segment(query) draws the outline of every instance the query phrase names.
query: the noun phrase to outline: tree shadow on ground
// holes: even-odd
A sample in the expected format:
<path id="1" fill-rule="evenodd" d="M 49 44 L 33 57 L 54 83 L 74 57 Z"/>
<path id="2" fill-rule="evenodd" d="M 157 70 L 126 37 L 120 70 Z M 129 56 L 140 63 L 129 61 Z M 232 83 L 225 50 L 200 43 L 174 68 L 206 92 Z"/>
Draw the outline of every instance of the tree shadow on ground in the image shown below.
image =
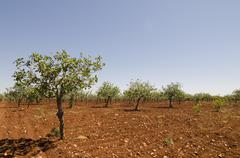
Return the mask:
<path id="1" fill-rule="evenodd" d="M 4 139 L 0 140 L 0 157 L 7 158 L 12 158 L 16 156 L 26 156 L 27 154 L 31 154 L 31 156 L 35 156 L 41 152 L 45 152 L 50 149 L 55 147 L 54 142 L 50 140 L 48 139 L 50 138 L 41 138 L 37 140 L 28 139 L 24 138 L 19 138 L 21 139 Z"/>
<path id="2" fill-rule="evenodd" d="M 126 112 L 139 112 L 144 111 L 146 110 L 142 110 L 138 109 L 138 110 L 133 109 L 122 109 Z"/>
<path id="3" fill-rule="evenodd" d="M 104 109 L 108 109 L 112 107 L 110 106 L 106 107 L 105 105 L 97 105 L 89 107 L 91 108 L 102 109 L 100 108 Z"/>

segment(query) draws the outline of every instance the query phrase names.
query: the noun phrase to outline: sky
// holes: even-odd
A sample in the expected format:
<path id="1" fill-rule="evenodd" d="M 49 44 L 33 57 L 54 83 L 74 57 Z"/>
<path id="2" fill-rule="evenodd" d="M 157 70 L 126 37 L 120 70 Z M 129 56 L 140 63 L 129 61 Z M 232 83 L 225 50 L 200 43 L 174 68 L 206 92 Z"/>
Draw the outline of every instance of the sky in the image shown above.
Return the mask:
<path id="1" fill-rule="evenodd" d="M 203 0 L 199 1 L 187 0 L 103 0 L 50 0 L 43 0 L 39 1 L 27 0 L 9 0 L 5 1 L 0 1 L 0 92 L 13 85 L 12 75 L 15 69 L 13 61 L 19 57 L 27 57 L 33 52 L 37 52 L 43 54 L 52 54 L 63 49 L 75 56 L 82 52 L 94 56 L 98 55 L 102 56 L 106 65 L 99 74 L 99 82 L 94 86 L 95 90 L 103 81 L 109 81 L 117 85 L 123 90 L 127 88 L 128 84 L 131 80 L 139 79 L 150 82 L 158 88 L 163 86 L 172 82 L 180 82 L 186 92 L 191 93 L 206 92 L 215 95 L 223 95 L 231 93 L 235 88 L 240 88 L 240 75 L 239 71 L 240 67 L 240 1 L 236 0 Z"/>

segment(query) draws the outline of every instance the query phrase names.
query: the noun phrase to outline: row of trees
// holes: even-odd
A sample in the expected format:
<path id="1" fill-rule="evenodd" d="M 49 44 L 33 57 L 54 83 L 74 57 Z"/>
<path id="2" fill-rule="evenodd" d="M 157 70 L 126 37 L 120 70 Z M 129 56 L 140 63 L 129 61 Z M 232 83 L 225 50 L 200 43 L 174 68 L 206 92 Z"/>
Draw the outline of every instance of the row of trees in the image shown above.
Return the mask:
<path id="1" fill-rule="evenodd" d="M 50 56 L 48 55 L 42 55 L 38 53 L 33 53 L 28 59 L 20 58 L 15 61 L 17 70 L 15 72 L 13 76 L 15 83 L 12 88 L 8 89 L 4 97 L 10 100 L 17 101 L 19 107 L 22 101 L 26 101 L 29 105 L 34 102 L 38 103 L 42 99 L 50 98 L 55 98 L 57 107 L 57 117 L 59 121 L 59 126 L 61 138 L 62 140 L 64 137 L 64 113 L 62 103 L 64 99 L 68 99 L 70 107 L 74 105 L 77 99 L 87 99 L 90 97 L 94 98 L 94 95 L 84 90 L 89 89 L 98 81 L 97 72 L 103 68 L 105 64 L 102 62 L 102 58 L 99 56 L 94 58 L 89 56 L 83 56 L 82 54 L 78 57 L 71 57 L 66 51 L 62 51 Z M 96 97 L 105 100 L 105 105 L 107 108 L 113 99 L 118 97 L 123 98 L 135 103 L 135 107 L 134 110 L 139 110 L 139 105 L 141 101 L 153 100 L 158 101 L 162 99 L 167 99 L 169 102 L 169 107 L 173 108 L 172 101 L 177 99 L 179 103 L 183 100 L 189 100 L 194 98 L 198 102 L 204 100 L 209 101 L 213 98 L 211 95 L 203 93 L 197 94 L 194 96 L 184 93 L 179 83 L 172 83 L 162 88 L 162 90 L 158 90 L 148 82 L 144 82 L 140 80 L 130 82 L 128 89 L 124 91 L 122 96 L 119 88 L 111 83 L 105 81 L 102 86 L 98 89 Z M 240 97 L 240 90 L 235 90 L 232 95 L 226 97 L 228 98 L 226 99 L 238 101 Z"/>
<path id="2" fill-rule="evenodd" d="M 173 103 L 172 105 L 173 100 L 177 101 L 179 105 L 183 101 L 195 101 L 196 103 L 204 101 L 212 101 L 220 96 L 213 96 L 207 93 L 199 93 L 192 95 L 185 93 L 182 89 L 180 83 L 172 83 L 162 88 L 161 90 L 156 88 L 148 82 L 144 82 L 140 80 L 136 80 L 130 82 L 128 89 L 121 93 L 120 88 L 109 82 L 104 82 L 94 94 L 89 90 L 78 90 L 72 91 L 65 95 L 63 98 L 64 101 L 68 101 L 69 107 L 70 109 L 75 105 L 77 101 L 81 102 L 85 101 L 86 102 L 95 100 L 96 101 L 105 101 L 105 107 L 107 107 L 111 104 L 113 100 L 123 101 L 127 101 L 131 104 L 135 104 L 134 110 L 139 110 L 139 106 L 141 102 L 151 101 L 158 102 L 162 100 L 168 100 L 170 108 L 173 108 Z M 8 100 L 17 102 L 18 106 L 20 106 L 20 103 L 24 101 L 29 105 L 34 103 L 38 104 L 43 99 L 47 98 L 42 96 L 36 90 L 28 87 L 28 88 L 23 89 L 15 85 L 13 88 L 8 89 L 7 94 L 6 92 L 5 97 Z M 223 96 L 224 100 L 233 102 L 232 101 L 236 102 L 240 100 L 240 90 L 235 90 L 231 95 Z"/>

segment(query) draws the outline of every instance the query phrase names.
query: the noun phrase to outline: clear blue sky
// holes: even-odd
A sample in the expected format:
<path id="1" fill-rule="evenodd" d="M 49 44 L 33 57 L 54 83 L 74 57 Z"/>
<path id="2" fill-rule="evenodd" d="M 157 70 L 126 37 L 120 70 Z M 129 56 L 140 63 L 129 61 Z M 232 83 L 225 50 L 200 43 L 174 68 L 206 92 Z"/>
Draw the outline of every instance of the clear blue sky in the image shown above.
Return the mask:
<path id="1" fill-rule="evenodd" d="M 34 51 L 45 54 L 58 51 L 64 49 L 74 55 L 80 52 L 84 52 L 91 55 L 102 55 L 107 65 L 99 75 L 100 82 L 97 86 L 104 81 L 110 81 L 125 89 L 130 80 L 139 78 L 143 80 L 149 81 L 159 88 L 163 85 L 177 81 L 182 83 L 184 90 L 190 93 L 203 92 L 208 92 L 212 94 L 224 94 L 231 93 L 233 89 L 240 88 L 240 0 L 201 0 L 197 1 L 189 0 L 93 0 L 73 0 L 69 1 L 63 0 L 43 0 L 39 1 L 25 0 L 8 0 L 4 1 L 0 1 L 0 93 L 13 84 L 11 77 L 15 69 L 12 63 L 17 57 L 28 56 Z"/>

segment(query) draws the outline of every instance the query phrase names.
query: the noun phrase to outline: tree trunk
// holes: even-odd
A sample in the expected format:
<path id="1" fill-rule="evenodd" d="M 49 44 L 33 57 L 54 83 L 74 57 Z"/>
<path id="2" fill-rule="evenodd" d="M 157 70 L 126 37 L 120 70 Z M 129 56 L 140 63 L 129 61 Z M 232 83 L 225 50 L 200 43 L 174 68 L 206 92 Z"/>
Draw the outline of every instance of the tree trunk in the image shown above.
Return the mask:
<path id="1" fill-rule="evenodd" d="M 138 109 L 140 101 L 142 97 L 141 97 L 137 99 L 137 103 L 134 110 L 137 111 L 139 111 L 139 107 Z"/>
<path id="2" fill-rule="evenodd" d="M 71 94 L 69 103 L 69 105 L 70 103 L 69 108 L 72 108 L 74 103 L 74 98 Z"/>
<path id="3" fill-rule="evenodd" d="M 20 107 L 21 101 L 21 99 L 18 99 L 17 106 Z"/>
<path id="4" fill-rule="evenodd" d="M 181 103 L 181 99 L 178 99 L 178 103 L 180 106 Z"/>
<path id="5" fill-rule="evenodd" d="M 109 95 L 108 98 L 107 97 L 105 107 L 108 107 L 110 100 L 111 102 L 111 97 Z"/>
<path id="6" fill-rule="evenodd" d="M 169 100 L 169 108 L 173 108 L 172 103 L 172 97 L 170 97 Z"/>
<path id="7" fill-rule="evenodd" d="M 64 114 L 62 104 L 62 98 L 64 98 L 60 95 L 61 96 L 57 96 L 57 106 L 58 110 L 57 114 L 56 114 L 58 118 L 60 123 L 60 128 L 59 126 L 60 132 L 60 139 L 62 139 L 63 141 L 64 135 L 64 116 L 63 118 Z"/>

